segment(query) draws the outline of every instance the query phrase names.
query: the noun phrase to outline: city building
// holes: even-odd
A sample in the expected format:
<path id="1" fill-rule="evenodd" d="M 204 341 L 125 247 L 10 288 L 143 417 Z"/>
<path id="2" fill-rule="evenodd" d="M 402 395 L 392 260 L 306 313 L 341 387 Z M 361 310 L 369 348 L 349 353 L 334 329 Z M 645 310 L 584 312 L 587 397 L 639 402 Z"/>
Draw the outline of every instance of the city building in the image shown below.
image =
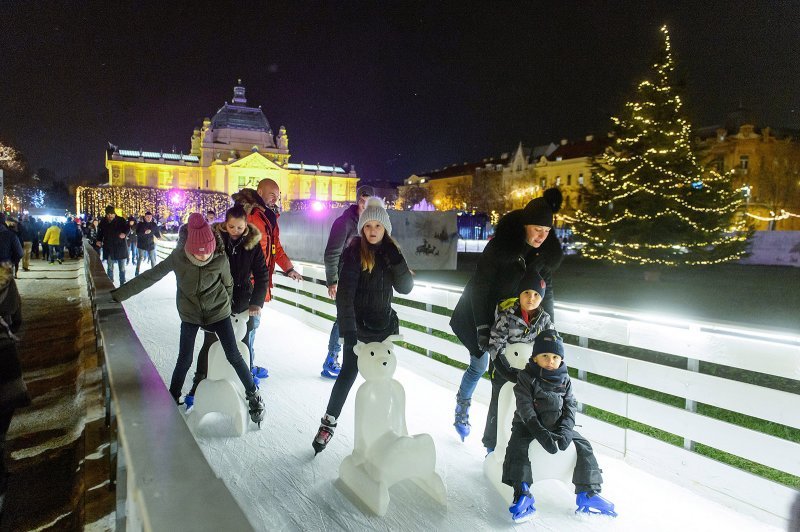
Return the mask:
<path id="1" fill-rule="evenodd" d="M 752 224 L 759 230 L 800 230 L 800 157 L 800 129 L 759 127 L 753 115 L 745 109 L 740 109 L 728 116 L 725 124 L 699 129 L 696 133 L 696 144 L 700 148 L 703 162 L 722 172 L 734 171 L 734 186 L 741 190 L 746 202 L 746 211 Z"/>
<path id="2" fill-rule="evenodd" d="M 226 102 L 211 119 L 205 117 L 201 127 L 195 128 L 192 134 L 189 153 L 180 153 L 123 148 L 110 145 L 106 155 L 109 185 L 114 186 L 190 189 L 214 191 L 231 194 L 245 187 L 255 187 L 261 179 L 272 178 L 280 185 L 283 209 L 302 208 L 310 201 L 328 202 L 331 206 L 355 200 L 358 177 L 353 166 L 346 168 L 330 164 L 291 163 L 287 129 L 281 126 L 275 135 L 261 107 L 248 107 L 244 87 L 239 80 L 231 103 Z"/>

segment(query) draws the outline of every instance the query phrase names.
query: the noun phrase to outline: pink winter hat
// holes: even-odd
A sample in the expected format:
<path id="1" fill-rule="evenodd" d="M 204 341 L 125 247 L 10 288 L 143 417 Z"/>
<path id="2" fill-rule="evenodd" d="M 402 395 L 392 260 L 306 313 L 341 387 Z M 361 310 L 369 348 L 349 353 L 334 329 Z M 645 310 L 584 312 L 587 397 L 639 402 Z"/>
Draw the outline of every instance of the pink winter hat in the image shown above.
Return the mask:
<path id="1" fill-rule="evenodd" d="M 188 253 L 199 255 L 204 254 L 210 254 L 214 252 L 216 247 L 216 241 L 212 230 L 202 214 L 198 213 L 192 213 L 189 217 L 187 225 L 188 233 L 185 248 Z"/>

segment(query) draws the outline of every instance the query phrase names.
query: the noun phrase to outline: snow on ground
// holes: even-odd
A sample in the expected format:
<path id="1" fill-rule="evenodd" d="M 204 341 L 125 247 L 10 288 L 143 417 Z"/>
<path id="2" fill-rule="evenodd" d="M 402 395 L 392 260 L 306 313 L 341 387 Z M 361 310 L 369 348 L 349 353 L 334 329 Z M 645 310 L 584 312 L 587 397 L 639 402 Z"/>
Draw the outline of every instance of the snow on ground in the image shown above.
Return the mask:
<path id="1" fill-rule="evenodd" d="M 199 427 L 198 442 L 213 469 L 223 479 L 258 530 L 480 530 L 615 531 L 778 530 L 680 487 L 598 452 L 605 479 L 603 495 L 615 503 L 620 517 L 575 516 L 573 486 L 545 480 L 532 486 L 538 512 L 534 521 L 514 526 L 507 509 L 509 502 L 502 499 L 483 476 L 482 463 L 485 452 L 480 442 L 488 403 L 489 384 L 481 381 L 472 409 L 473 434 L 462 444 L 452 427 L 455 391 L 462 372 L 410 352 L 399 352 L 396 379 L 406 387 L 409 434 L 430 433 L 437 446 L 437 470 L 448 489 L 448 507 L 440 507 L 408 481 L 397 485 L 391 490 L 391 502 L 386 517 L 366 516 L 335 486 L 340 462 L 352 451 L 354 399 L 359 377 L 344 408 L 335 436 L 327 449 L 315 458 L 311 443 L 328 400 L 332 381 L 318 376 L 326 351 L 328 335 L 271 309 L 267 303 L 256 341 L 256 363 L 269 369 L 270 376 L 261 387 L 267 410 L 260 431 L 254 424 L 242 438 L 232 437 L 232 424 L 223 416 L 208 415 Z M 177 356 L 180 321 L 175 306 L 175 280 L 172 274 L 124 304 L 127 315 L 165 382 L 169 381 Z M 192 374 L 190 370 L 183 390 L 189 390 Z M 202 342 L 202 335 L 198 335 L 197 350 Z M 134 268 L 128 267 L 130 279 Z"/>

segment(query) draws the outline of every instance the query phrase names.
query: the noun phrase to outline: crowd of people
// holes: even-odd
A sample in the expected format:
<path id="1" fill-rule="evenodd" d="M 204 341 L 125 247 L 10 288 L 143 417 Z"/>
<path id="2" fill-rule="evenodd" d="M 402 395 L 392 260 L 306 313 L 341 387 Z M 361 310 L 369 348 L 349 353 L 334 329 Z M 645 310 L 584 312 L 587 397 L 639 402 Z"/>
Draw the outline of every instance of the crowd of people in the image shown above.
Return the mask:
<path id="1" fill-rule="evenodd" d="M 506 214 L 498 223 L 494 238 L 488 243 L 452 315 L 450 326 L 471 357 L 457 393 L 454 426 L 463 441 L 470 433 L 469 413 L 472 395 L 480 378 L 488 371 L 493 389 L 482 441 L 488 453 L 494 452 L 497 442 L 498 397 L 506 382 L 514 383 L 516 410 L 503 466 L 502 481 L 515 489 L 509 510 L 515 522 L 526 520 L 535 512 L 528 447 L 534 439 L 551 455 L 574 446 L 578 457 L 573 477 L 578 510 L 615 516 L 614 505 L 599 495 L 603 477 L 590 443 L 575 431 L 576 402 L 567 370 L 563 342 L 556 329 L 553 302 L 553 275 L 563 259 L 562 245 L 551 228 L 562 199 L 558 189 L 550 189 L 523 208 Z M 140 219 L 119 217 L 114 206 L 109 204 L 102 219 L 90 222 L 86 238 L 102 252 L 110 278 L 118 268 L 120 285 L 111 296 L 120 302 L 150 287 L 170 272 L 176 273 L 177 309 L 181 321 L 178 354 L 168 389 L 177 404 L 191 410 L 198 385 L 206 376 L 209 350 L 218 341 L 244 388 L 250 419 L 260 425 L 264 415 L 264 402 L 259 389 L 260 381 L 270 375 L 267 369 L 255 365 L 255 332 L 260 324 L 263 305 L 269 301 L 277 265 L 285 276 L 302 281 L 280 241 L 279 222 L 280 188 L 274 180 L 264 179 L 256 189 L 245 188 L 232 195 L 233 205 L 218 222 L 214 212 L 192 213 L 179 231 L 175 249 L 161 263 L 156 261 L 154 249 L 161 232 L 149 211 Z M 413 275 L 398 243 L 392 237 L 392 223 L 384 205 L 368 185 L 357 190 L 357 201 L 333 223 L 324 256 L 328 296 L 336 302 L 337 317 L 332 326 L 321 375 L 335 382 L 312 444 L 318 455 L 332 440 L 341 412 L 358 373 L 356 343 L 380 342 L 399 332 L 399 318 L 392 306 L 393 293 L 408 294 L 414 287 Z M 521 342 L 532 345 L 532 354 L 524 370 L 513 369 L 505 356 L 506 345 Z M 184 393 L 185 378 L 192 367 L 196 335 L 202 329 L 205 334 L 189 392 Z M 245 313 L 249 316 L 244 338 L 236 338 L 230 316 Z M 136 263 L 135 278 L 126 282 L 125 265 Z M 239 350 L 240 340 L 249 348 L 245 358 Z M 139 271 L 142 261 L 150 262 L 150 269 Z"/>

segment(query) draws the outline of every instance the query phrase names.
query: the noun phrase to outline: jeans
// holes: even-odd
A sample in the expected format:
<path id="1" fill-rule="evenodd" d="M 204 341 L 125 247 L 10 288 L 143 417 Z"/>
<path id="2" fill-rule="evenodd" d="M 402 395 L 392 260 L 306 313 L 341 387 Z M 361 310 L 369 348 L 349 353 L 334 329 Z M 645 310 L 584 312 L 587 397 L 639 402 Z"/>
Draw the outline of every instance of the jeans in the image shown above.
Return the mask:
<path id="1" fill-rule="evenodd" d="M 251 374 L 239 350 L 230 318 L 226 318 L 221 321 L 202 326 L 217 336 L 224 350 L 227 359 L 236 372 L 246 391 L 252 393 L 256 388 Z M 192 364 L 195 343 L 198 330 L 201 325 L 185 322 L 181 323 L 178 359 L 171 378 L 169 390 L 171 394 L 177 401 L 181 394 L 186 375 Z"/>
<path id="2" fill-rule="evenodd" d="M 130 259 L 132 263 L 136 261 L 139 255 L 137 245 L 136 243 L 130 243 L 129 246 L 129 251 Z"/>
<path id="3" fill-rule="evenodd" d="M 63 261 L 64 255 L 64 250 L 63 246 L 59 245 L 54 245 L 50 244 L 49 247 L 49 260 L 51 263 L 57 260 Z"/>
<path id="4" fill-rule="evenodd" d="M 151 270 L 156 264 L 156 253 L 155 249 L 149 250 L 139 249 L 136 258 L 136 264 L 135 275 L 139 274 L 141 264 L 146 255 L 148 261 L 149 261 Z"/>
<path id="5" fill-rule="evenodd" d="M 467 400 L 471 398 L 479 380 L 486 371 L 488 367 L 489 357 L 489 353 L 485 353 L 480 357 L 470 356 L 470 365 L 466 370 L 462 378 L 461 384 L 458 391 L 458 398 L 462 400 Z"/>
<path id="6" fill-rule="evenodd" d="M 210 349 L 218 340 L 217 335 L 205 329 L 204 334 L 204 342 L 198 354 L 197 366 L 196 369 L 191 390 L 188 395 L 194 395 L 200 382 L 206 378 L 208 373 L 208 357 Z M 242 342 L 246 342 L 249 334 L 249 329 L 242 338 Z M 251 361 L 250 367 L 252 370 L 252 359 Z M 250 322 L 248 319 L 248 325 Z"/>
<path id="7" fill-rule="evenodd" d="M 258 316 L 251 316 L 249 317 L 247 326 L 249 331 L 247 335 L 247 343 L 250 354 L 250 366 L 253 367 L 254 359 L 254 348 L 255 330 L 260 326 L 261 316 L 257 315 Z"/>
<path id="8" fill-rule="evenodd" d="M 113 282 L 114 267 L 115 263 L 119 268 L 119 276 L 120 286 L 126 282 L 125 272 L 126 264 L 126 259 L 113 259 L 109 258 L 107 261 L 107 274 L 112 281 Z"/>
<path id="9" fill-rule="evenodd" d="M 325 414 L 338 418 L 351 388 L 358 374 L 358 368 L 357 357 L 353 351 L 354 345 L 344 343 L 343 360 L 341 370 L 333 386 Z"/>
<path id="10" fill-rule="evenodd" d="M 339 343 L 339 338 L 340 334 L 339 330 L 338 319 L 333 322 L 329 339 L 328 350 L 328 355 L 338 355 L 341 350 L 341 346 Z"/>

